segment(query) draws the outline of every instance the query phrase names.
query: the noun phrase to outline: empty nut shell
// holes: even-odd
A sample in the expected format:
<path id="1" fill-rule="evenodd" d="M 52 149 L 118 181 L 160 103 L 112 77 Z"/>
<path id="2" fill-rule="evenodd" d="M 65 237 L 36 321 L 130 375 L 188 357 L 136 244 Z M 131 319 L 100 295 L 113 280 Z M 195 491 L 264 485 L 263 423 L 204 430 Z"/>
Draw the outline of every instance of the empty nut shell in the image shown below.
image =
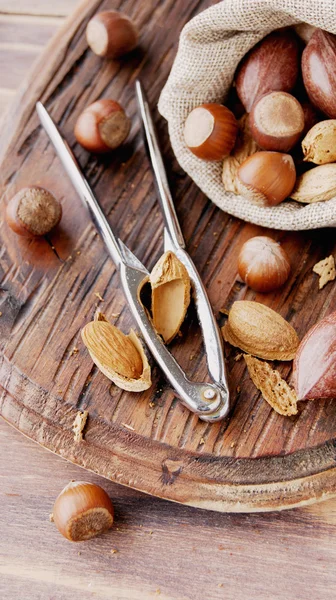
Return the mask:
<path id="1" fill-rule="evenodd" d="M 152 291 L 152 310 L 153 324 L 156 330 L 162 337 L 167 344 L 177 335 L 184 320 L 190 301 L 190 279 L 186 268 L 172 251 L 167 251 L 159 260 L 154 267 L 150 276 L 150 280 Z"/>

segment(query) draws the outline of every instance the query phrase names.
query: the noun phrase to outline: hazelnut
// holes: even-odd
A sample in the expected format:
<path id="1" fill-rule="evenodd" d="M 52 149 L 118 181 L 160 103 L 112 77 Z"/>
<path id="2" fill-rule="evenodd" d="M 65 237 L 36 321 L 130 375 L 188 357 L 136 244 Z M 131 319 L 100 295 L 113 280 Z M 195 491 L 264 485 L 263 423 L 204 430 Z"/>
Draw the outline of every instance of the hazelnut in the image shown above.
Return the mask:
<path id="1" fill-rule="evenodd" d="M 22 188 L 8 203 L 6 213 L 6 219 L 8 224 L 14 232 L 20 235 L 29 237 L 34 236 L 42 236 L 48 233 L 60 222 L 62 214 L 62 208 L 60 202 L 47 190 L 38 186 Z"/>
<path id="2" fill-rule="evenodd" d="M 112 503 L 106 492 L 99 486 L 88 482 L 78 481 L 72 481 L 62 491 L 56 499 L 53 510 L 53 520 L 60 533 L 69 540 L 75 542 L 84 541 L 102 533 L 112 527 L 114 516 L 114 511 Z"/>
<path id="3" fill-rule="evenodd" d="M 240 276 L 247 285 L 252 289 L 258 292 L 270 292 L 282 286 L 288 278 L 290 273 L 290 265 L 288 257 L 286 253 L 279 243 L 266 236 L 255 236 L 249 240 L 242 246 L 238 260 L 238 271 Z"/>
<path id="4" fill-rule="evenodd" d="M 238 185 L 240 193 L 247 196 L 251 201 L 262 206 L 275 206 L 290 196 L 296 181 L 296 171 L 293 159 L 290 155 L 278 152 L 270 152 L 265 151 L 258 152 L 247 158 L 238 169 Z"/>
<path id="5" fill-rule="evenodd" d="M 98 56 L 110 58 L 115 58 L 123 55 L 131 51 L 136 47 L 138 40 L 138 32 L 134 24 L 126 15 L 114 10 L 97 13 L 88 23 L 86 31 L 87 42 L 93 52 Z"/>
<path id="6" fill-rule="evenodd" d="M 96 153 L 103 153 L 108 152 L 120 146 L 128 136 L 131 125 L 131 121 L 126 115 L 123 108 L 118 102 L 108 99 L 101 99 L 88 106 L 81 114 L 77 120 L 74 131 L 77 142 L 87 150 Z"/>
<path id="7" fill-rule="evenodd" d="M 254 104 L 249 117 L 249 123 L 252 136 L 258 145 L 263 149 L 281 152 L 288 152 L 299 141 L 305 126 L 304 113 L 300 104 L 295 97 L 285 92 L 279 91 L 274 91 L 262 97 Z"/>

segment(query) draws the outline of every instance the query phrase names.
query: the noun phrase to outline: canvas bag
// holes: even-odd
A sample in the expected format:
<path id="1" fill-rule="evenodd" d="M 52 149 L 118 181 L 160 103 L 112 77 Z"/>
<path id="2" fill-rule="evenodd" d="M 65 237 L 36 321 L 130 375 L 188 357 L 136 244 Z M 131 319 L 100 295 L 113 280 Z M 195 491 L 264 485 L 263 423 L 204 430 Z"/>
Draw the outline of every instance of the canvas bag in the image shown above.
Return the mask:
<path id="1" fill-rule="evenodd" d="M 160 97 L 158 107 L 161 114 L 167 119 L 170 139 L 174 152 L 179 163 L 184 170 L 210 199 L 225 212 L 247 221 L 267 227 L 285 230 L 305 230 L 324 227 L 336 227 L 336 197 L 328 201 L 305 205 L 292 201 L 287 201 L 275 207 L 261 207 L 253 204 L 247 199 L 224 190 L 221 177 L 222 169 L 222 162 L 208 162 L 198 159 L 186 148 L 183 137 L 183 128 L 186 117 L 193 108 L 205 102 L 216 102 L 225 103 L 225 97 L 231 85 L 236 68 L 241 59 L 255 44 L 272 31 L 279 28 L 305 22 L 336 34 L 336 0 L 224 0 L 193 18 L 182 30 L 177 54 L 169 77 Z"/>

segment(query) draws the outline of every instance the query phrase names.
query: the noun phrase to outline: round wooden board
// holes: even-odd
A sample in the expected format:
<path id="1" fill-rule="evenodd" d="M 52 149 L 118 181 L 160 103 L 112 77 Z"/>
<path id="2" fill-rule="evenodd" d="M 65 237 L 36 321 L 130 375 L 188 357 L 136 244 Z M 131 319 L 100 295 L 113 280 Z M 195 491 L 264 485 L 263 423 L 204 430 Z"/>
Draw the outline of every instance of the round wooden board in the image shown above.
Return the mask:
<path id="1" fill-rule="evenodd" d="M 175 55 L 180 28 L 197 12 L 211 4 L 210 0 L 183 3 L 183 8 L 173 0 L 141 2 L 123 0 L 117 7 L 136 19 L 141 32 L 141 48 L 119 62 L 102 61 L 88 49 L 85 39 L 86 22 L 98 10 L 112 7 L 108 1 L 85 0 L 53 40 L 20 91 L 2 136 L 1 168 L 2 216 L 8 199 L 24 185 L 37 184 L 47 187 L 62 201 L 64 212 L 61 227 L 47 240 L 27 240 L 16 237 L 1 220 L 1 279 L 0 298 L 1 382 L 0 415 L 28 437 L 69 460 L 110 479 L 154 495 L 190 505 L 222 511 L 250 511 L 282 509 L 318 501 L 336 494 L 335 405 L 332 400 L 301 403 L 299 414 L 292 418 L 281 417 L 264 402 L 255 388 L 235 350 L 227 351 L 233 399 L 230 417 L 211 426 L 199 420 L 179 403 L 157 367 L 153 365 L 153 387 L 147 392 L 132 395 L 118 389 L 96 369 L 80 339 L 80 330 L 92 317 L 97 306 L 126 333 L 133 324 L 114 267 L 39 124 L 33 105 L 41 98 L 67 138 L 104 209 L 115 232 L 150 269 L 162 253 L 162 221 L 139 129 L 133 83 L 140 75 L 154 107 Z M 277 310 L 294 325 L 300 336 L 315 322 L 335 309 L 336 289 L 333 283 L 318 291 L 318 277 L 311 272 L 314 264 L 334 251 L 335 230 L 304 233 L 270 232 L 280 240 L 292 259 L 292 275 L 281 292 L 262 296 L 247 290 L 236 277 L 237 256 L 242 243 L 255 234 L 269 232 L 229 217 L 211 204 L 181 170 L 172 154 L 164 121 L 157 115 L 158 126 L 178 213 L 189 251 L 201 273 L 220 324 L 225 320 L 219 309 L 229 308 L 234 300 L 243 298 L 259 300 Z M 129 140 L 121 149 L 107 157 L 92 157 L 75 143 L 73 131 L 76 118 L 87 104 L 102 96 L 114 98 L 123 104 L 133 123 Z M 206 376 L 206 364 L 195 315 L 192 309 L 183 330 L 183 337 L 172 345 L 173 354 L 192 378 L 203 380 Z M 72 428 L 78 409 L 90 411 L 83 442 L 75 443 Z M 285 377 L 290 376 L 290 364 L 277 365 Z"/>

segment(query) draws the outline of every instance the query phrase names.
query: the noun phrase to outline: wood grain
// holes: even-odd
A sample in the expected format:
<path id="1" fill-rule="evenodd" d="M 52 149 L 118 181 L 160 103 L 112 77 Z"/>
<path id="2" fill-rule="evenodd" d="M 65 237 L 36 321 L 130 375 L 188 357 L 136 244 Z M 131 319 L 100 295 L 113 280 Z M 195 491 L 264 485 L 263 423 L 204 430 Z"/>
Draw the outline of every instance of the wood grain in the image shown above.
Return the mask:
<path id="1" fill-rule="evenodd" d="M 51 17 L 26 16 L 22 15 L 6 15 L 0 13 L 0 43 L 1 47 L 6 44 L 8 51 L 14 50 L 17 44 L 38 47 L 41 49 L 48 43 L 55 32 L 61 26 L 63 19 Z M 11 56 L 11 64 L 15 64 L 15 57 Z"/>
<path id="2" fill-rule="evenodd" d="M 7 450 L 0 453 L 0 527 L 0 597 L 12 600 L 26 598 L 29 589 L 29 600 L 111 599 L 136 600 L 164 599 L 169 600 L 242 600 L 253 598 L 261 600 L 307 600 L 307 589 L 311 599 L 333 600 L 336 583 L 334 564 L 336 557 L 336 499 L 308 508 L 269 514 L 220 514 L 169 503 L 106 481 L 46 452 L 0 421 L 0 447 Z M 49 517 L 56 496 L 71 479 L 88 480 L 103 486 L 114 502 L 116 512 L 115 527 L 103 536 L 82 544 L 72 544 L 60 536 Z"/>
<path id="3" fill-rule="evenodd" d="M 235 361 L 235 350 L 228 357 L 234 407 L 229 419 L 211 426 L 201 422 L 179 403 L 154 365 L 152 390 L 134 396 L 116 389 L 92 364 L 80 340 L 80 329 L 92 316 L 97 304 L 97 290 L 103 297 L 105 314 L 121 313 L 116 323 L 126 332 L 133 325 L 114 268 L 38 124 L 33 103 L 41 97 L 75 151 L 115 231 L 150 269 L 162 252 L 162 226 L 151 176 L 140 137 L 133 90 L 134 79 L 140 75 L 149 93 L 151 104 L 155 105 L 176 51 L 177 30 L 197 11 L 209 5 L 207 1 L 185 5 L 182 12 L 172 0 L 139 5 L 126 0 L 118 7 L 134 18 L 142 32 L 141 48 L 122 62 L 102 62 L 88 50 L 84 36 L 86 22 L 96 10 L 111 6 L 110 2 L 84 2 L 50 44 L 12 108 L 13 119 L 3 135 L 7 147 L 1 167 L 4 204 L 21 186 L 35 182 L 53 190 L 65 206 L 61 228 L 48 240 L 57 249 L 57 255 L 45 240 L 25 241 L 17 239 L 3 223 L 1 229 L 3 248 L 1 259 L 0 329 L 2 346 L 0 411 L 4 418 L 33 439 L 65 457 L 120 483 L 180 502 L 220 510 L 273 510 L 323 499 L 336 493 L 335 440 L 336 416 L 332 401 L 304 402 L 298 416 L 288 420 L 278 415 L 263 401 L 249 379 L 242 361 Z M 265 230 L 230 218 L 212 205 L 183 173 L 172 156 L 164 123 L 158 118 L 159 131 L 170 174 L 177 209 L 188 247 L 204 280 L 215 312 L 239 298 L 257 299 L 283 313 L 302 336 L 309 326 L 335 308 L 336 286 L 330 285 L 320 292 L 311 267 L 334 249 L 334 232 L 274 233 L 292 258 L 293 274 L 282 292 L 266 296 L 256 295 L 238 283 L 236 269 L 239 248 L 246 239 Z M 111 96 L 122 103 L 134 122 L 128 143 L 117 153 L 103 160 L 92 157 L 74 143 L 73 124 L 83 107 L 100 96 Z M 171 345 L 175 356 L 191 377 L 203 379 L 207 370 L 193 310 L 184 328 L 184 341 Z M 77 409 L 87 408 L 90 414 L 83 445 L 74 443 L 71 428 Z M 289 376 L 289 365 L 279 365 L 284 375 Z M 80 352 L 71 355 L 74 345 Z"/>
<path id="4" fill-rule="evenodd" d="M 35 15 L 65 17 L 75 8 L 78 3 L 78 0 L 58 0 L 54 2 L 50 2 L 45 0 L 16 0 L 15 3 L 11 0 L 0 0 L 0 13 Z"/>
<path id="5" fill-rule="evenodd" d="M 0 13 L 0 122 L 5 119 L 5 112 L 10 106 L 17 89 L 21 84 L 23 79 L 26 78 L 34 61 L 40 53 L 42 48 L 48 43 L 61 24 L 63 19 L 52 17 L 42 17 L 27 15 L 6 15 Z"/>

